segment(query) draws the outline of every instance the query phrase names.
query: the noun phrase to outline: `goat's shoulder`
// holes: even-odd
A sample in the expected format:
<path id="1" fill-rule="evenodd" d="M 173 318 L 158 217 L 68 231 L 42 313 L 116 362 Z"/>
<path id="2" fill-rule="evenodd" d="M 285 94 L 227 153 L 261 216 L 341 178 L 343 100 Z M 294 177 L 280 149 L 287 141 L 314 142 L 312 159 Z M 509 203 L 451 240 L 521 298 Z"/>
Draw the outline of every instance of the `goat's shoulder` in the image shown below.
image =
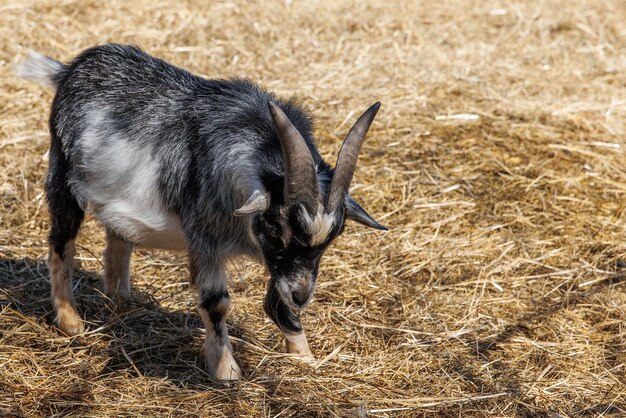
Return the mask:
<path id="1" fill-rule="evenodd" d="M 266 151 L 280 155 L 280 145 L 272 118 L 267 103 L 271 101 L 278 103 L 313 150 L 315 146 L 313 134 L 313 119 L 305 106 L 295 100 L 284 100 L 265 90 L 260 86 L 247 78 L 231 78 L 229 79 L 204 79 L 195 87 L 195 99 L 198 118 L 202 121 L 203 130 L 235 133 L 255 141 L 260 151 Z"/>

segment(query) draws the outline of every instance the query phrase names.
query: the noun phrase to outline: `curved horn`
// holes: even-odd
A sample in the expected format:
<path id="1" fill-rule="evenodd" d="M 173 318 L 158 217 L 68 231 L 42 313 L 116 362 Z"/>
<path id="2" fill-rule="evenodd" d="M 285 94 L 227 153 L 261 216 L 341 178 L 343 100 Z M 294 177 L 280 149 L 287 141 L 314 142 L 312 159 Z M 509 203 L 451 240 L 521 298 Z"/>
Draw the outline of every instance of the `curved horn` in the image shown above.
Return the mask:
<path id="1" fill-rule="evenodd" d="M 259 190 L 255 190 L 252 194 L 242 206 L 234 211 L 234 216 L 243 216 L 249 214 L 255 213 L 262 212 L 268 209 L 270 203 L 267 195 L 263 192 Z"/>
<path id="2" fill-rule="evenodd" d="M 269 106 L 276 128 L 280 142 L 283 156 L 285 173 L 284 186 L 284 199 L 286 204 L 297 202 L 303 204 L 312 217 L 317 213 L 319 202 L 319 188 L 315 164 L 311 153 L 303 137 L 280 108 L 270 100 Z"/>
<path id="3" fill-rule="evenodd" d="M 368 130 L 376 115 L 380 107 L 381 103 L 377 102 L 364 112 L 350 130 L 343 143 L 340 150 L 325 207 L 327 213 L 332 213 L 337 207 L 343 203 L 344 197 L 348 194 L 348 190 L 355 171 L 358 157 L 360 150 Z"/>

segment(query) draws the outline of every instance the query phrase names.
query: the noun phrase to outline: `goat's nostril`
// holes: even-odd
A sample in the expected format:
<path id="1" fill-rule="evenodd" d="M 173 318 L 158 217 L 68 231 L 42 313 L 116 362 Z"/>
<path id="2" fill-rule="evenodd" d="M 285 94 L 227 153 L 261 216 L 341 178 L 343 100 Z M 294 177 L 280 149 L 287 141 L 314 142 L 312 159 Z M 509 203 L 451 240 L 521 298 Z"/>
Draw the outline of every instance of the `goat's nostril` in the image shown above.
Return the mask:
<path id="1" fill-rule="evenodd" d="M 301 306 L 305 305 L 308 300 L 308 293 L 305 291 L 300 290 L 302 291 L 296 291 L 292 292 L 292 296 L 293 302 L 297 305 L 301 307 Z"/>

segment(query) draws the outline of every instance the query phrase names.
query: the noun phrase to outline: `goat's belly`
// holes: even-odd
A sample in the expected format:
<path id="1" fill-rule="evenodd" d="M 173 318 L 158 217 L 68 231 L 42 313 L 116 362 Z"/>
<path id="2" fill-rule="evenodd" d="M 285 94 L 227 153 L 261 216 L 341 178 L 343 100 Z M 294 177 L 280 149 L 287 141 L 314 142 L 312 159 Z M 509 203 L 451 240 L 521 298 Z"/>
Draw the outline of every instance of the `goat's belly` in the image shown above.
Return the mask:
<path id="1" fill-rule="evenodd" d="M 124 238 L 140 247 L 180 251 L 185 250 L 186 246 L 180 220 L 176 215 L 152 209 L 142 210 L 136 207 L 132 212 L 119 210 L 119 205 L 90 205 L 94 214 L 105 226 Z"/>
<path id="2" fill-rule="evenodd" d="M 179 219 L 172 219 L 166 224 L 164 229 L 159 230 L 151 229 L 144 229 L 136 241 L 136 244 L 141 247 L 181 251 L 185 250 L 186 246 Z"/>
<path id="3" fill-rule="evenodd" d="M 111 127 L 111 119 L 105 109 L 90 110 L 85 117 L 86 128 L 76 146 L 81 150 L 74 165 L 79 167 L 69 180 L 74 195 L 83 207 L 87 206 L 104 225 L 125 239 L 143 247 L 177 250 L 184 250 L 186 246 L 179 216 L 168 209 L 162 197 L 161 189 L 158 182 L 163 162 L 147 141 L 132 140 Z"/>
<path id="4" fill-rule="evenodd" d="M 136 244 L 141 247 L 147 248 L 166 249 L 164 250 L 182 251 L 186 248 L 184 239 L 181 234 L 171 234 L 160 231 L 151 230 L 153 231 L 147 231 Z"/>

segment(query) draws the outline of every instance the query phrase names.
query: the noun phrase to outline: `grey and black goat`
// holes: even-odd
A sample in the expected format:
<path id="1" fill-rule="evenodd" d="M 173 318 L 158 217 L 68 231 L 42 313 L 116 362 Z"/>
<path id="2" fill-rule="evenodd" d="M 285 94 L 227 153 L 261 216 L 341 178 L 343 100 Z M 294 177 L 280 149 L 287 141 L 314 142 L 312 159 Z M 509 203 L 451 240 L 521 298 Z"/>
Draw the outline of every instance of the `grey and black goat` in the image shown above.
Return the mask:
<path id="1" fill-rule="evenodd" d="M 246 255 L 262 261 L 271 274 L 263 308 L 286 336 L 287 351 L 308 360 L 313 360 L 300 320 L 300 312 L 312 298 L 321 256 L 335 238 L 343 232 L 346 218 L 376 229 L 386 229 L 366 213 L 348 194 L 362 142 L 381 104 L 375 103 L 358 119 L 343 142 L 334 170 L 322 159 L 313 141 L 311 116 L 293 101 L 284 101 L 244 79 L 218 80 L 204 79 L 147 54 L 132 46 L 110 44 L 88 48 L 67 65 L 34 52 L 15 67 L 18 75 L 55 89 L 49 122 L 51 137 L 48 174 L 45 183 L 51 221 L 49 259 L 51 294 L 58 326 L 68 334 L 81 334 L 85 327 L 77 312 L 72 289 L 76 237 L 87 209 L 106 227 L 106 249 L 104 255 L 104 279 L 106 295 L 117 303 L 130 295 L 129 264 L 134 246 L 187 251 L 191 282 L 197 292 L 199 313 L 207 331 L 204 348 L 208 372 L 218 380 L 238 380 L 242 372 L 233 357 L 224 318 L 230 307 L 226 267 L 229 258 Z"/>

